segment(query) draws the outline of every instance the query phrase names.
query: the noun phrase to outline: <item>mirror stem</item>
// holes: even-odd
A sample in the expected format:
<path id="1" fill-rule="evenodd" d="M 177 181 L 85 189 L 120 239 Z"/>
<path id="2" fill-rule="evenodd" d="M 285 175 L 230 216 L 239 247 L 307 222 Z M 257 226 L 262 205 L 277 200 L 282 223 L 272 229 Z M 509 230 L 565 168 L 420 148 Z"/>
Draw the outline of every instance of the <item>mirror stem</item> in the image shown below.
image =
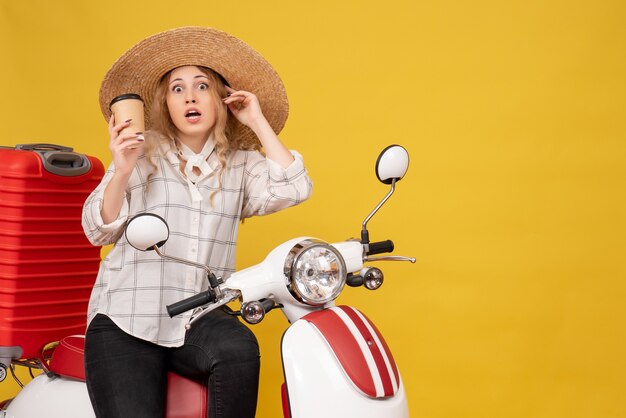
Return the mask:
<path id="1" fill-rule="evenodd" d="M 396 179 L 394 178 L 391 183 L 391 189 L 388 193 L 374 209 L 366 218 L 363 222 L 362 226 L 361 237 L 361 242 L 365 247 L 366 253 L 369 249 L 369 234 L 367 228 L 367 224 L 369 221 L 378 211 L 386 202 L 394 192 L 395 190 Z"/>
<path id="2" fill-rule="evenodd" d="M 183 264 L 203 269 L 207 274 L 210 285 L 215 291 L 216 296 L 218 297 L 220 296 L 219 283 L 218 279 L 216 277 L 208 267 L 201 264 L 192 262 L 184 259 L 168 255 L 162 253 L 156 245 L 152 249 L 161 257 L 164 259 L 179 262 Z"/>

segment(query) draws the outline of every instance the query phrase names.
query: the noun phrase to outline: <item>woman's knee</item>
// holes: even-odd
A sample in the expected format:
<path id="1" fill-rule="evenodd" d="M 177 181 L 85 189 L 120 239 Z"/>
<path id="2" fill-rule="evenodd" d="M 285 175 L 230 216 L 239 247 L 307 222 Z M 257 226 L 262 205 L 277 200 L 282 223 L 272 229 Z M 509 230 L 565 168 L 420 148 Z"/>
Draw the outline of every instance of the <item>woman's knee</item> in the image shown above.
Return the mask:
<path id="1" fill-rule="evenodd" d="M 206 341 L 207 345 L 207 351 L 212 358 L 213 364 L 224 362 L 238 362 L 253 363 L 259 361 L 259 346 L 256 338 L 250 329 L 235 319 L 229 328 L 224 330 L 219 337 Z"/>
<path id="2" fill-rule="evenodd" d="M 231 333 L 229 333 L 228 338 L 224 338 L 221 344 L 219 344 L 218 351 L 224 358 L 230 358 L 232 357 L 238 360 L 258 361 L 260 355 L 258 342 L 253 332 L 243 324 L 239 324 L 237 328 L 233 329 Z"/>
<path id="3" fill-rule="evenodd" d="M 259 346 L 256 338 L 250 329 L 245 326 L 236 318 L 220 312 L 205 320 L 196 322 L 189 333 L 183 346 L 172 350 L 170 354 L 170 366 L 175 371 L 187 376 L 196 378 L 210 375 L 216 367 L 233 367 L 258 368 L 260 363 L 259 356 Z"/>

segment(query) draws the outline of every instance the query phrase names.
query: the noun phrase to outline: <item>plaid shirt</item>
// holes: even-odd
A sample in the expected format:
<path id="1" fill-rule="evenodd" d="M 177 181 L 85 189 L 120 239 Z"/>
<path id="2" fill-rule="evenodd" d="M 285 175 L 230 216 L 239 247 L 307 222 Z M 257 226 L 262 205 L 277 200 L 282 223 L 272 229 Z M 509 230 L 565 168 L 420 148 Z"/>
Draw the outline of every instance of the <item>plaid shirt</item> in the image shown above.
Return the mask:
<path id="1" fill-rule="evenodd" d="M 251 216 L 268 214 L 300 203 L 310 196 L 312 185 L 300 155 L 292 151 L 295 161 L 285 169 L 256 151 L 238 151 L 232 154 L 223 173 L 221 190 L 216 175 L 210 174 L 199 178 L 195 185 L 204 198 L 201 202 L 194 202 L 186 179 L 180 170 L 180 160 L 167 144 L 162 144 L 160 156 L 154 158 L 158 169 L 148 178 L 148 174 L 154 170 L 143 156 L 139 159 L 126 189 L 125 199 L 118 218 L 106 226 L 100 215 L 104 190 L 116 169 L 111 164 L 99 186 L 93 191 L 84 204 L 82 222 L 86 237 L 95 245 L 116 244 L 101 264 L 89 303 L 88 318 L 89 322 L 97 313 L 106 314 L 122 329 L 132 335 L 163 346 L 180 346 L 184 343 L 185 325 L 191 316 L 190 312 L 169 319 L 165 306 L 191 296 L 209 287 L 203 270 L 162 259 L 152 251 L 144 252 L 136 250 L 128 244 L 123 233 L 126 221 L 135 214 L 146 212 L 157 214 L 167 221 L 170 231 L 169 239 L 161 249 L 164 253 L 208 265 L 216 275 L 226 278 L 234 271 L 237 234 L 240 220 Z M 215 152 L 211 152 L 207 160 L 213 172 L 218 170 L 220 164 Z M 210 201 L 210 195 L 213 190 L 219 190 Z"/>

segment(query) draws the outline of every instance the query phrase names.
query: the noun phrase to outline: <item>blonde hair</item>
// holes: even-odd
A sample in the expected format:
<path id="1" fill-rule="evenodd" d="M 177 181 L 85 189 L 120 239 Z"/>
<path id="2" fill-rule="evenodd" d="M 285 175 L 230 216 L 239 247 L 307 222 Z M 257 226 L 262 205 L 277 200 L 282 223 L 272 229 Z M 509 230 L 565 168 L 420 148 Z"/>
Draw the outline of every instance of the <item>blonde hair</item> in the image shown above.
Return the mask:
<path id="1" fill-rule="evenodd" d="M 215 105 L 216 121 L 213 132 L 213 136 L 216 152 L 221 166 L 217 172 L 220 189 L 222 185 L 222 175 L 226 167 L 228 155 L 232 151 L 242 148 L 239 138 L 229 139 L 235 127 L 236 119 L 230 115 L 227 106 L 221 100 L 227 96 L 224 79 L 217 73 L 207 67 L 197 66 L 208 78 L 209 91 Z M 156 87 L 149 115 L 151 130 L 146 133 L 146 142 L 144 146 L 144 152 L 150 165 L 156 170 L 156 165 L 152 157 L 157 154 L 157 149 L 162 142 L 168 142 L 173 149 L 177 148 L 176 128 L 170 116 L 166 100 L 170 75 L 174 69 L 172 69 L 161 78 Z M 148 175 L 148 185 L 153 172 Z M 214 191 L 211 195 L 211 201 L 214 195 L 218 191 Z"/>

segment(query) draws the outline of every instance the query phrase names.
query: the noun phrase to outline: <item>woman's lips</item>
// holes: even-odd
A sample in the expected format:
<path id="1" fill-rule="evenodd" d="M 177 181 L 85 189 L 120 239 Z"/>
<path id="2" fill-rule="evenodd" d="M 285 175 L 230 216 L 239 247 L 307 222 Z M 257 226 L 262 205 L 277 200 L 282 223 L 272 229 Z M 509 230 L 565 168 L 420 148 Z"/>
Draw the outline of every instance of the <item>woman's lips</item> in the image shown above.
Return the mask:
<path id="1" fill-rule="evenodd" d="M 197 123 L 201 118 L 201 113 L 199 112 L 195 109 L 189 109 L 185 114 L 185 118 L 188 122 L 193 123 Z"/>

